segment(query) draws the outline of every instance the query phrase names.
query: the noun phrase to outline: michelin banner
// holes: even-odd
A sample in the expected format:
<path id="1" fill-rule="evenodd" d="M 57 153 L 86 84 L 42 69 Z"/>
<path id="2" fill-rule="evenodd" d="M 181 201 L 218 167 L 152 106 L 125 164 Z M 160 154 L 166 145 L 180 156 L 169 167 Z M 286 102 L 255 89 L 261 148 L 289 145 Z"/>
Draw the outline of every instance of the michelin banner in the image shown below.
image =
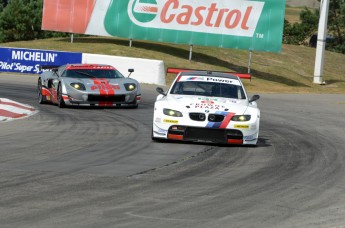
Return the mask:
<path id="1" fill-rule="evenodd" d="M 235 0 L 114 0 L 44 0 L 44 4 L 42 24 L 42 29 L 56 31 L 94 35 L 119 37 L 133 39 L 194 45 L 210 46 L 272 52 L 281 52 L 285 10 L 285 0 Z"/>
<path id="2" fill-rule="evenodd" d="M 50 51 L 40 50 L 23 49 L 17 48 L 0 48 L 0 71 L 4 72 L 8 72 L 25 73 L 37 74 L 41 73 L 39 66 L 48 65 L 58 66 L 63 65 L 69 63 L 82 63 L 82 54 L 83 53 Z"/>

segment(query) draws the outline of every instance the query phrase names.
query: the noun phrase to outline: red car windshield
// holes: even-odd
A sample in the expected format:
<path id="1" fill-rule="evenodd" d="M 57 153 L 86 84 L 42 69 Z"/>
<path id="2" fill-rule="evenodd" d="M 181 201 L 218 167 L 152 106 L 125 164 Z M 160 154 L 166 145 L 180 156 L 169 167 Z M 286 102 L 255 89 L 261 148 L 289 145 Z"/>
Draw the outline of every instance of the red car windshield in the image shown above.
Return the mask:
<path id="1" fill-rule="evenodd" d="M 72 70 L 67 70 L 63 73 L 62 77 L 77 78 L 109 78 L 107 79 L 116 78 L 124 78 L 124 77 L 118 70 L 108 69 L 70 69 Z"/>

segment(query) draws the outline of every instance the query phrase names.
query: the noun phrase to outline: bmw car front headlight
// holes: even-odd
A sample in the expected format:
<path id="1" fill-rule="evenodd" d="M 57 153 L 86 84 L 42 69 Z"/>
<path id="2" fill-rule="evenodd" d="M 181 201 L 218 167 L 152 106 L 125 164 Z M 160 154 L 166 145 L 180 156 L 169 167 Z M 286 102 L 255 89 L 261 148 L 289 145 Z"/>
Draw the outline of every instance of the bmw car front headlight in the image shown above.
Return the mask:
<path id="1" fill-rule="evenodd" d="M 136 89 L 136 85 L 133 83 L 128 83 L 124 84 L 124 85 L 127 91 L 134 91 Z"/>
<path id="2" fill-rule="evenodd" d="M 175 110 L 169 109 L 163 109 L 163 113 L 168 116 L 181 117 L 183 116 L 181 112 Z"/>
<path id="3" fill-rule="evenodd" d="M 251 119 L 251 115 L 236 115 L 234 116 L 233 116 L 231 120 L 234 121 L 242 122 L 247 121 L 249 121 Z"/>
<path id="4" fill-rule="evenodd" d="M 70 85 L 74 88 L 78 90 L 80 90 L 85 91 L 86 89 L 84 85 L 85 84 L 79 83 L 71 83 Z"/>

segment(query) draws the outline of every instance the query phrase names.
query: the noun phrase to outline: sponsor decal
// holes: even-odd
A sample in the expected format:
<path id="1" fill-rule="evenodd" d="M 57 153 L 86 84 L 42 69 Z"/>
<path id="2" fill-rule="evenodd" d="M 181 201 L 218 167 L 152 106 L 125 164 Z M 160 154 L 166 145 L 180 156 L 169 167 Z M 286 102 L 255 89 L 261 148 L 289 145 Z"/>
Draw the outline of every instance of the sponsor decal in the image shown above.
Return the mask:
<path id="1" fill-rule="evenodd" d="M 212 105 L 215 103 L 211 100 L 204 100 L 200 102 L 203 104 L 208 104 Z"/>
<path id="2" fill-rule="evenodd" d="M 133 18 L 134 16 L 135 20 L 140 22 L 141 23 L 145 23 L 150 22 L 156 18 L 158 11 L 158 6 L 156 0 L 136 0 L 133 5 L 132 8 Z"/>
<path id="3" fill-rule="evenodd" d="M 43 96 L 50 96 L 51 94 L 50 90 L 44 87 L 42 87 L 41 92 Z"/>
<path id="4" fill-rule="evenodd" d="M 58 102 L 57 89 L 54 85 L 53 83 L 53 87 L 44 92 L 46 94 L 50 93 L 49 94 L 48 96 L 49 98 L 50 99 L 46 99 L 49 100 L 54 103 L 57 103 Z M 43 93 L 43 89 L 42 91 Z M 42 92 L 42 96 L 43 94 Z"/>
<path id="5" fill-rule="evenodd" d="M 0 71 L 7 72 L 13 72 L 24 73 L 37 74 L 41 73 L 40 66 L 45 65 L 51 65 L 58 66 L 63 65 L 69 63 L 81 63 L 82 59 L 82 53 L 61 52 L 30 49 L 10 48 L 0 48 Z"/>
<path id="6" fill-rule="evenodd" d="M 234 1 L 228 0 L 90 0 L 70 1 L 66 0 L 60 1 L 44 0 L 43 8 L 42 29 L 47 30 L 94 35 L 109 36 L 133 39 L 193 45 L 211 46 L 249 50 L 277 52 L 281 52 L 285 10 L 285 1 L 267 0 L 238 0 Z M 73 20 L 77 18 L 81 20 Z"/>
<path id="7" fill-rule="evenodd" d="M 224 119 L 222 122 L 208 122 L 207 126 L 205 127 L 212 128 L 216 128 L 225 129 L 229 124 L 231 120 L 231 118 L 236 114 L 234 113 L 221 111 L 217 111 L 216 114 L 224 115 L 225 118 Z"/>
<path id="8" fill-rule="evenodd" d="M 158 134 L 162 136 L 167 136 L 168 131 L 160 128 L 155 125 L 154 129 L 154 133 Z"/>
<path id="9" fill-rule="evenodd" d="M 196 103 L 194 107 L 195 108 L 205 109 L 210 110 L 220 110 L 222 107 L 220 105 L 214 104 L 200 103 Z"/>
<path id="10" fill-rule="evenodd" d="M 205 81 L 205 77 L 197 76 L 179 76 L 178 81 Z"/>
<path id="11" fill-rule="evenodd" d="M 177 81 L 202 81 L 218 83 L 231 84 L 236 85 L 240 85 L 239 81 L 237 80 L 232 80 L 227 78 L 215 77 L 209 77 L 193 76 L 194 77 L 188 76 L 180 76 Z"/>
<path id="12" fill-rule="evenodd" d="M 70 98 L 66 95 L 62 95 L 62 97 L 64 101 L 68 101 L 69 99 Z"/>
<path id="13" fill-rule="evenodd" d="M 238 80 L 233 80 L 225 78 L 213 77 L 207 77 L 206 81 L 210 82 L 214 82 L 227 84 L 240 85 L 240 84 Z"/>
<path id="14" fill-rule="evenodd" d="M 199 97 L 198 100 L 207 101 L 218 101 L 218 99 L 216 98 L 209 98 L 205 97 L 207 98 L 203 97 Z"/>
<path id="15" fill-rule="evenodd" d="M 53 63 L 58 55 L 57 53 L 53 53 L 37 51 L 30 51 L 12 50 L 12 60 L 20 60 L 31 61 L 44 62 L 48 62 Z"/>
<path id="16" fill-rule="evenodd" d="M 248 129 L 249 127 L 249 125 L 244 125 L 236 124 L 235 123 L 234 128 L 244 129 Z"/>
<path id="17" fill-rule="evenodd" d="M 159 127 L 158 132 L 158 133 L 162 134 L 166 134 L 165 135 L 169 132 L 167 130 L 161 129 Z"/>
<path id="18" fill-rule="evenodd" d="M 164 119 L 163 122 L 165 123 L 174 124 L 178 124 L 178 120 L 174 120 Z"/>
<path id="19" fill-rule="evenodd" d="M 92 86 L 91 85 L 91 90 L 109 90 L 107 91 L 112 90 L 120 90 L 120 86 L 118 84 L 114 85 L 107 83 L 103 83 L 101 84 L 96 84 Z"/>
<path id="20" fill-rule="evenodd" d="M 250 141 L 255 140 L 257 136 L 256 137 L 257 133 L 254 133 L 256 134 L 245 136 L 243 137 L 245 141 Z"/>
<path id="21" fill-rule="evenodd" d="M 31 66 L 33 65 L 25 65 L 21 63 L 17 62 L 4 62 L 0 61 L 0 71 L 13 72 L 17 72 L 24 73 L 31 72 L 36 74 L 40 72 L 40 68 L 39 70 L 40 65 L 38 64 Z"/>
<path id="22" fill-rule="evenodd" d="M 119 90 L 120 89 L 119 85 L 113 85 L 109 84 L 108 80 L 103 78 L 94 78 L 93 80 L 94 84 L 95 85 L 91 86 L 91 90 L 99 90 L 100 94 L 100 96 L 114 96 L 115 94 L 115 90 Z M 100 101 L 99 104 L 99 106 L 110 106 L 114 103 L 112 102 L 104 102 Z"/>
<path id="23" fill-rule="evenodd" d="M 236 35 L 239 36 L 252 37 L 262 13 L 265 2 L 257 1 L 246 1 L 242 0 L 234 1 L 218 1 L 200 0 L 196 1 L 184 0 L 155 0 L 151 1 L 137 0 L 130 0 L 127 8 L 129 17 L 131 22 L 141 27 L 147 27 L 159 29 L 165 29 L 216 34 Z"/>
<path id="24" fill-rule="evenodd" d="M 185 80 L 188 81 L 204 81 L 204 77 L 189 77 Z"/>

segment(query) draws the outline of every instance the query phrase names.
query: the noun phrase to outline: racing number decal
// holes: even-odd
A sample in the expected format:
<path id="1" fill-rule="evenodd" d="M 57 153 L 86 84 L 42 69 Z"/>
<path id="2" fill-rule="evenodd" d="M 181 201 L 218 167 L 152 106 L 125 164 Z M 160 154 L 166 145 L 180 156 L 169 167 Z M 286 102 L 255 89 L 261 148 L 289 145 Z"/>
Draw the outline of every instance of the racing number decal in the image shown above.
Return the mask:
<path id="1" fill-rule="evenodd" d="M 115 90 L 118 89 L 118 90 L 120 89 L 119 85 L 111 85 L 107 79 L 104 78 L 96 79 L 97 78 L 93 79 L 95 86 L 92 86 L 91 89 L 94 90 L 98 89 L 100 93 L 100 96 L 114 96 L 115 94 Z M 112 102 L 100 101 L 99 104 L 99 106 L 112 106 L 113 103 Z"/>

